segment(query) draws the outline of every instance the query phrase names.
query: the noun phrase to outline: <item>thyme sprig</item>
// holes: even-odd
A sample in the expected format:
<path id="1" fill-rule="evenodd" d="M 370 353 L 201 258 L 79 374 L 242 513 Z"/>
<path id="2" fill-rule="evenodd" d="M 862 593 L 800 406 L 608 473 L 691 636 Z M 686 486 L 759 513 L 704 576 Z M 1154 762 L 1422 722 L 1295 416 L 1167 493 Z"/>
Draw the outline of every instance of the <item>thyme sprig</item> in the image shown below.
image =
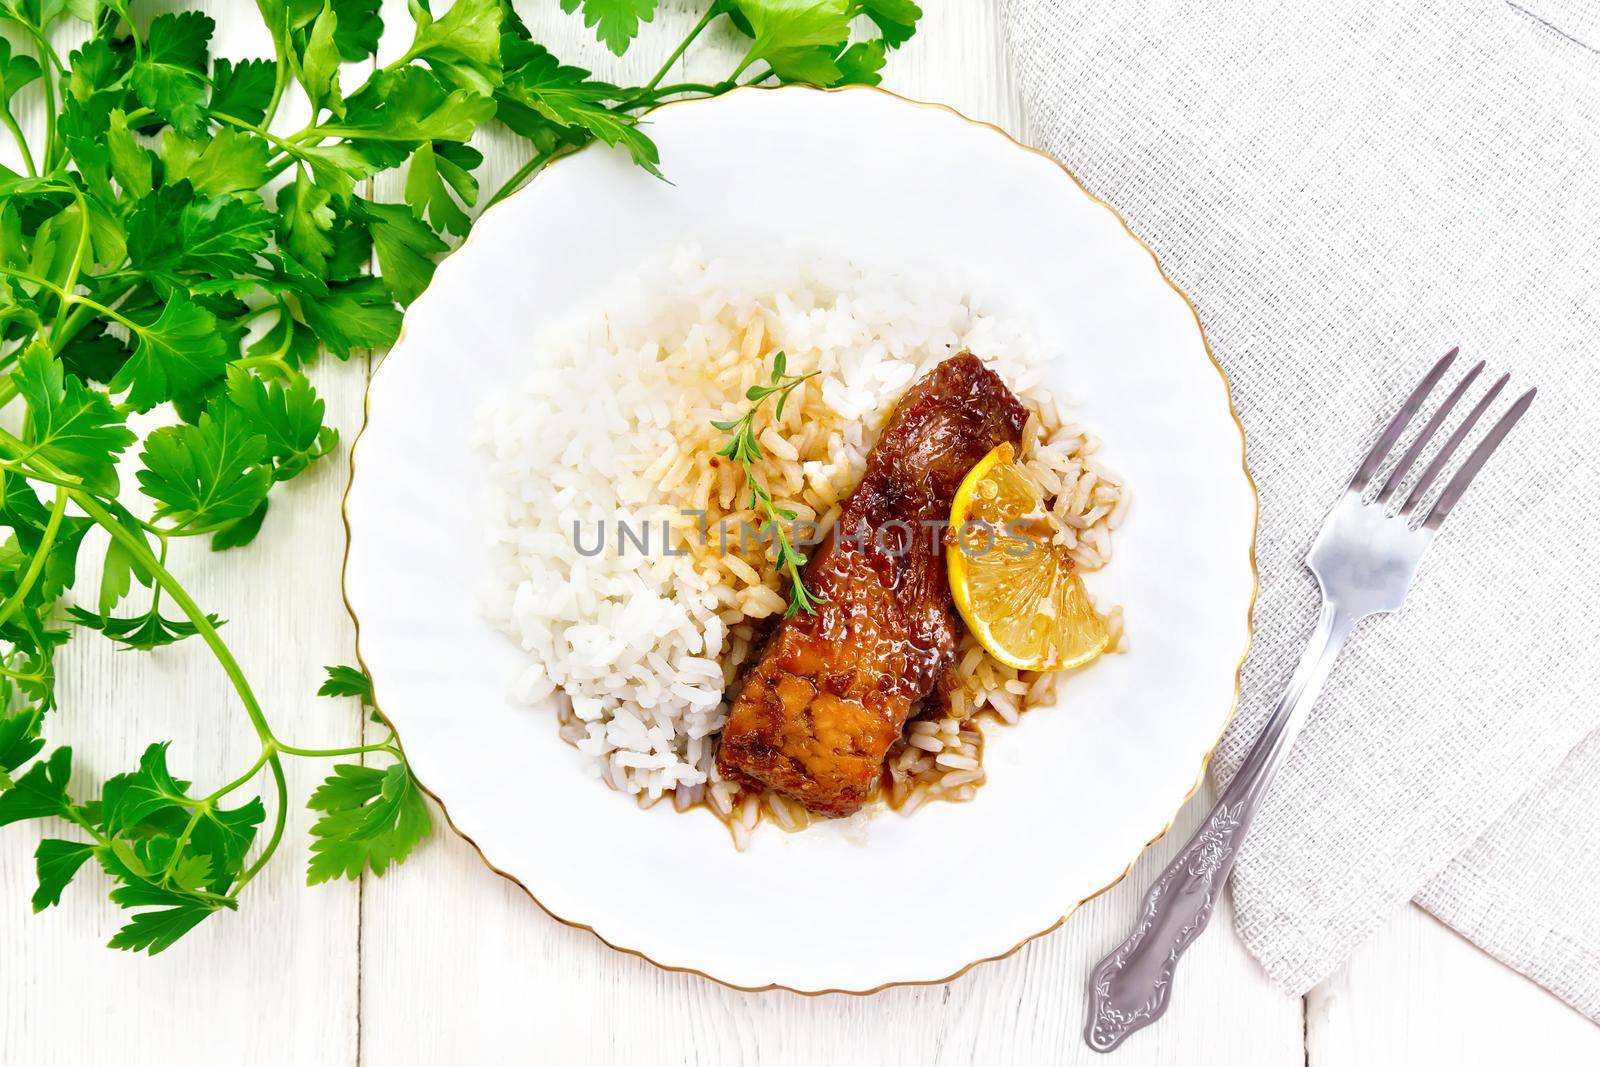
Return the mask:
<path id="1" fill-rule="evenodd" d="M 789 604 L 784 617 L 789 619 L 801 611 L 815 615 L 815 605 L 824 602 L 826 598 L 807 589 L 800 572 L 809 557 L 795 546 L 787 528 L 797 517 L 792 510 L 778 507 L 754 470 L 754 463 L 765 457 L 754 428 L 755 419 L 765 401 L 775 393 L 778 397 L 773 421 L 781 420 L 786 402 L 795 389 L 818 373 L 786 375 L 786 354 L 780 350 L 775 354 L 768 384 L 750 386 L 745 395 L 752 405 L 740 418 L 733 420 L 710 420 L 714 427 L 731 435 L 716 455 L 740 464 L 749 494 L 749 507 L 765 517 L 761 528 L 771 530 L 776 550 L 776 563 L 790 578 Z"/>

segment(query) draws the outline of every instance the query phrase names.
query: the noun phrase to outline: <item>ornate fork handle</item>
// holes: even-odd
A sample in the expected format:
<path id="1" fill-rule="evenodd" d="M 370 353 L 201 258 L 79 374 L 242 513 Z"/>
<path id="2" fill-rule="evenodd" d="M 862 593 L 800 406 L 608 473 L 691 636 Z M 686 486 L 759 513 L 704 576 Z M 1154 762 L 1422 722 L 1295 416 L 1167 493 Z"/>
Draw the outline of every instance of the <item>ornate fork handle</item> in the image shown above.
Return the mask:
<path id="1" fill-rule="evenodd" d="M 1148 890 L 1139 921 L 1130 935 L 1094 969 L 1089 985 L 1090 1009 L 1084 1037 L 1092 1049 L 1108 1053 L 1132 1033 L 1157 1020 L 1168 1006 L 1172 977 L 1178 960 L 1206 927 L 1258 806 L 1322 688 L 1354 621 L 1325 596 L 1315 631 L 1300 662 L 1267 725 L 1206 821 Z"/>

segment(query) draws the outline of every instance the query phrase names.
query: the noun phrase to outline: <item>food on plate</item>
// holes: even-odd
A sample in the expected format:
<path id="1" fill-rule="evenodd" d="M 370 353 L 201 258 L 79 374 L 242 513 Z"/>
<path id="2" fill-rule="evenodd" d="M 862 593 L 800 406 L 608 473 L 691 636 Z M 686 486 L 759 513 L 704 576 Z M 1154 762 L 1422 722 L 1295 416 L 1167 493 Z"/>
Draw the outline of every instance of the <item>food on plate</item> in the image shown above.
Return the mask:
<path id="1" fill-rule="evenodd" d="M 951 591 L 964 624 L 987 652 L 1002 663 L 1021 670 L 1054 671 L 1083 667 L 1104 652 L 1111 635 L 1105 621 L 1095 609 L 1077 571 L 1077 564 L 1065 548 L 1067 525 L 1048 508 L 1041 485 L 1017 460 L 1013 445 L 1003 442 L 972 468 L 955 495 L 949 526 L 962 543 L 946 554 Z M 1067 508 L 1071 496 L 1057 495 L 1056 507 Z"/>
<path id="2" fill-rule="evenodd" d="M 861 484 L 846 501 L 826 543 L 795 581 L 809 591 L 808 608 L 785 617 L 769 638 L 755 666 L 743 680 L 723 731 L 716 766 L 723 776 L 753 789 L 767 789 L 799 802 L 810 813 L 840 816 L 855 813 L 876 789 L 889 748 L 900 738 L 908 715 L 955 660 L 958 632 L 942 555 L 942 528 L 958 486 L 975 464 L 998 445 L 1018 443 L 1028 413 L 1001 380 L 968 352 L 949 358 L 912 386 L 898 404 L 869 456 Z"/>
<path id="3" fill-rule="evenodd" d="M 1042 384 L 1046 355 L 1024 329 L 984 305 L 960 278 L 894 276 L 822 257 L 733 263 L 685 249 L 620 286 L 600 309 L 552 326 L 533 346 L 529 378 L 493 399 L 482 412 L 480 446 L 489 466 L 488 564 L 481 609 L 525 654 L 512 696 L 536 708 L 550 708 L 587 772 L 646 807 L 666 799 L 678 809 L 705 807 L 727 823 L 741 848 L 763 817 L 790 831 L 809 824 L 806 796 L 826 815 L 884 803 L 907 815 L 931 800 L 972 800 L 985 780 L 980 713 L 1013 724 L 1027 708 L 1055 702 L 1063 675 L 1002 663 L 951 613 L 945 560 L 938 556 L 902 561 L 930 595 L 877 594 L 830 535 L 856 511 L 871 525 L 901 509 L 949 519 L 952 498 L 971 466 L 1004 441 L 1050 507 L 1054 550 L 1085 575 L 1112 560 L 1112 533 L 1129 509 L 1126 487 L 1098 458 L 1098 442 Z M 739 752 L 740 692 L 747 677 L 774 684 L 785 632 L 806 633 L 859 601 L 876 636 L 927 638 L 901 672 L 853 652 L 851 671 L 883 678 L 898 698 L 875 705 L 883 719 L 856 761 L 813 771 L 816 786 L 769 789 L 753 748 Z M 949 464 L 936 463 L 944 443 L 921 455 L 894 439 L 922 404 L 945 405 L 943 383 L 957 379 L 977 389 L 969 417 L 1004 425 Z M 1123 645 L 1120 611 L 1102 611 L 1108 651 Z M 918 463 L 946 483 L 931 489 L 903 476 Z M 875 477 L 904 498 L 887 504 L 866 490 Z M 817 675 L 805 663 L 784 671 L 796 680 Z M 724 768 L 717 765 L 725 731 L 732 740 Z M 830 657 L 854 646 L 847 641 L 823 646 Z"/>

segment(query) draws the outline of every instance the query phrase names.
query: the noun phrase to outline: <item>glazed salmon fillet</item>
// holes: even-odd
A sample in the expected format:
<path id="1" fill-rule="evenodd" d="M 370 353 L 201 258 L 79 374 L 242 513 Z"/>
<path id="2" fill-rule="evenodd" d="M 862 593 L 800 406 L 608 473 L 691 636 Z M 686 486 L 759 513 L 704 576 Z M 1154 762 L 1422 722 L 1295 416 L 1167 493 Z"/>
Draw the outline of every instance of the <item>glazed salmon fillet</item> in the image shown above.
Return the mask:
<path id="1" fill-rule="evenodd" d="M 779 623 L 745 680 L 723 732 L 716 765 L 724 776 L 751 788 L 768 789 L 795 800 L 816 815 L 845 816 L 856 812 L 873 792 L 890 747 L 902 733 L 907 717 L 954 660 L 959 631 L 937 538 L 963 477 L 983 456 L 1003 442 L 1019 443 L 1027 412 L 1001 379 L 968 352 L 949 358 L 913 385 L 897 406 L 870 455 L 861 484 L 846 503 L 831 536 L 817 550 L 802 574 L 806 588 L 822 599 L 815 614 L 798 614 Z"/>

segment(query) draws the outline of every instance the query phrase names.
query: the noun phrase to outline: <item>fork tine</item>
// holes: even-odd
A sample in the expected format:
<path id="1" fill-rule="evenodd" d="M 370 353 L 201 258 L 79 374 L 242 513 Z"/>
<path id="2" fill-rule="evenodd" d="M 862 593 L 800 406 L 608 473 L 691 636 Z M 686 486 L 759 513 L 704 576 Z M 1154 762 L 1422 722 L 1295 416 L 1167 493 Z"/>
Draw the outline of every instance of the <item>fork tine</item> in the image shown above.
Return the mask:
<path id="1" fill-rule="evenodd" d="M 1503 374 L 1479 401 L 1456 428 L 1435 456 L 1416 483 L 1399 510 L 1399 514 L 1408 515 L 1417 507 L 1458 448 L 1470 433 L 1476 423 L 1509 381 L 1509 374 Z"/>
<path id="2" fill-rule="evenodd" d="M 1516 400 L 1499 421 L 1485 436 L 1440 494 L 1424 523 L 1427 528 L 1437 530 L 1454 505 L 1491 455 L 1532 403 L 1538 389 L 1530 389 Z"/>
<path id="3" fill-rule="evenodd" d="M 1479 361 L 1461 380 L 1442 404 L 1433 414 L 1394 468 L 1376 500 L 1379 505 L 1384 504 L 1399 488 L 1407 472 L 1472 383 L 1485 367 L 1484 361 Z"/>
<path id="4" fill-rule="evenodd" d="M 1398 439 L 1413 416 L 1456 357 L 1459 348 L 1453 346 L 1430 370 L 1397 411 L 1363 460 L 1350 485 L 1351 491 L 1362 492 L 1380 468 L 1389 451 Z"/>

